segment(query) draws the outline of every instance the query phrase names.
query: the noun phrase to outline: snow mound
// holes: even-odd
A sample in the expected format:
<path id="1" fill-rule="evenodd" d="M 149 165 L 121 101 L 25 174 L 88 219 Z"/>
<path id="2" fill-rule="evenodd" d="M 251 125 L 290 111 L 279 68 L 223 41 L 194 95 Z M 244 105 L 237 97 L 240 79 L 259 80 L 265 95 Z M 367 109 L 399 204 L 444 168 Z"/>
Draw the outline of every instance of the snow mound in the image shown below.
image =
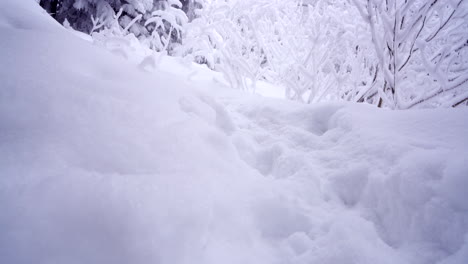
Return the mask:
<path id="1" fill-rule="evenodd" d="M 401 111 L 388 111 L 365 105 L 333 103 L 311 106 L 239 93 L 226 88 L 213 78 L 186 78 L 185 73 L 178 75 L 172 71 L 147 73 L 122 58 L 77 37 L 45 16 L 34 2 L 6 0 L 9 8 L 0 10 L 0 81 L 0 263 L 281 263 L 417 263 L 464 264 L 468 258 L 468 137 L 468 109 Z"/>
<path id="2" fill-rule="evenodd" d="M 43 10 L 39 6 L 37 2 L 33 0 L 2 0 L 2 8 L 0 11 L 0 27 L 8 27 L 17 29 L 22 30 L 30 30 L 53 31 L 61 30 L 61 28 L 57 22 Z"/>

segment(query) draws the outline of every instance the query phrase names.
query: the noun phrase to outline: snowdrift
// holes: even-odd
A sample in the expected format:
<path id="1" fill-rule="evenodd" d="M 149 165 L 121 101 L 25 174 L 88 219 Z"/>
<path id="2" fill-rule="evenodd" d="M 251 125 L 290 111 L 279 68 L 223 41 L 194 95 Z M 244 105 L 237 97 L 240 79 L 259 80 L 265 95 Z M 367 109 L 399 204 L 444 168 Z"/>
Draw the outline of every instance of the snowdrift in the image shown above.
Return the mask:
<path id="1" fill-rule="evenodd" d="M 306 263 L 441 263 L 465 263 L 468 259 L 468 109 L 401 111 L 387 111 L 370 106 L 339 103 L 310 106 L 239 93 L 208 79 L 193 81 L 191 77 L 177 71 L 151 74 L 139 69 L 127 61 L 64 30 L 44 13 L 34 1 L 3 0 L 5 7 L 0 12 L 0 263 Z"/>

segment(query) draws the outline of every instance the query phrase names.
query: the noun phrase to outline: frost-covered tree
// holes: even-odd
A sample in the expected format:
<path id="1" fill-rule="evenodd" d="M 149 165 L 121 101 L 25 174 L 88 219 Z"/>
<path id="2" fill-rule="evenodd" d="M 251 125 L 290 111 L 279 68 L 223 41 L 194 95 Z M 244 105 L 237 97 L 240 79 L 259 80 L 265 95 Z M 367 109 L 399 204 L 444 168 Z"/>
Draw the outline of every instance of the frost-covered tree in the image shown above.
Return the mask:
<path id="1" fill-rule="evenodd" d="M 370 44 L 370 38 L 365 39 L 368 25 L 364 23 L 355 24 L 355 18 L 358 13 L 342 2 L 318 1 L 307 3 L 298 0 L 288 1 L 271 1 L 267 0 L 249 1 L 227 1 L 220 0 L 207 3 L 201 11 L 200 17 L 189 23 L 184 45 L 179 51 L 182 56 L 192 56 L 197 62 L 205 62 L 212 68 L 223 72 L 233 87 L 254 89 L 256 80 L 264 80 L 283 85 L 287 88 L 286 97 L 305 102 L 339 99 L 368 101 L 368 94 L 371 94 L 377 70 L 375 56 L 371 45 L 359 43 L 364 40 Z"/>
<path id="2" fill-rule="evenodd" d="M 349 1 L 331 0 L 137 0 L 40 0 L 41 5 L 60 22 L 65 22 L 75 29 L 92 34 L 98 40 L 105 43 L 113 37 L 132 39 L 133 35 L 143 44 L 158 52 L 185 57 L 199 63 L 207 64 L 210 68 L 221 72 L 232 86 L 241 89 L 254 89 L 258 79 L 285 86 L 287 98 L 308 103 L 330 100 L 343 100 L 369 103 L 394 109 L 402 109 L 424 106 L 458 106 L 468 102 L 468 0 L 353 0 Z"/>
<path id="3" fill-rule="evenodd" d="M 468 59 L 467 55 L 468 39 L 468 0 L 451 0 L 447 1 L 437 0 L 388 0 L 384 1 L 372 0 L 353 0 L 365 21 L 369 24 L 373 43 L 384 79 L 382 87 L 378 90 L 380 99 L 378 104 L 393 108 L 403 109 L 413 107 L 421 104 L 430 105 L 450 105 L 455 106 L 467 100 L 468 78 Z"/>

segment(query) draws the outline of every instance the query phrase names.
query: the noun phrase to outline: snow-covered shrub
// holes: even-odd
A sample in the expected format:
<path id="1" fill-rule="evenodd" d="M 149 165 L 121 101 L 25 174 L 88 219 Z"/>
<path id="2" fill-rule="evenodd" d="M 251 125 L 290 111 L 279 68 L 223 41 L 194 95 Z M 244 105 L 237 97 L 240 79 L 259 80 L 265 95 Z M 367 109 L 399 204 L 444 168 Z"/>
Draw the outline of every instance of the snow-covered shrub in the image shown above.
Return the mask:
<path id="1" fill-rule="evenodd" d="M 76 30 L 91 34 L 105 30 L 107 35 L 113 32 L 118 36 L 124 35 L 130 33 L 136 36 L 142 43 L 152 47 L 159 51 L 167 44 L 171 43 L 181 42 L 183 28 L 188 19 L 183 10 L 193 15 L 195 9 L 201 6 L 198 0 L 187 0 L 183 1 L 175 0 L 43 0 L 39 3 L 61 23 L 65 22 Z"/>
<path id="2" fill-rule="evenodd" d="M 380 105 L 398 109 L 405 109 L 423 105 L 430 106 L 456 106 L 466 101 L 468 97 L 468 59 L 467 55 L 468 41 L 468 1 L 463 0 L 437 1 L 416 0 L 412 1 L 392 0 L 385 1 L 371 0 L 353 0 L 364 20 L 370 25 L 373 43 L 384 79 L 383 83 L 379 89 Z"/>
<path id="3" fill-rule="evenodd" d="M 255 82 L 260 79 L 283 85 L 287 88 L 286 97 L 299 101 L 310 102 L 339 99 L 367 101 L 376 79 L 377 61 L 370 44 L 370 38 L 366 39 L 367 23 L 355 23 L 355 17 L 359 15 L 355 9 L 351 9 L 349 4 L 330 1 L 316 1 L 312 4 L 297 0 L 289 1 L 269 1 L 265 0 L 251 1 L 227 1 L 219 0 L 206 3 L 198 18 L 189 23 L 187 33 L 184 37 L 184 44 L 177 53 L 182 56 L 190 56 L 194 61 L 205 63 L 211 68 L 223 72 L 233 87 L 255 89 Z"/>
<path id="4" fill-rule="evenodd" d="M 63 23 L 66 19 L 74 29 L 87 33 L 92 32 L 94 24 L 91 18 L 98 19 L 103 25 L 108 26 L 112 23 L 116 14 L 122 5 L 121 0 L 102 0 L 98 1 L 94 0 L 61 0 L 57 1 L 51 1 L 57 3 L 58 7 L 56 7 L 57 12 L 55 17 L 59 22 Z M 40 2 L 48 2 L 46 0 Z"/>
<path id="5" fill-rule="evenodd" d="M 150 18 L 146 19 L 145 26 L 152 25 L 151 30 L 151 47 L 157 51 L 167 51 L 171 42 L 180 42 L 182 38 L 182 34 L 184 31 L 184 27 L 188 21 L 186 14 L 181 9 L 183 4 L 178 0 L 166 0 L 159 3 L 160 4 L 158 10 L 153 11 Z"/>
<path id="6" fill-rule="evenodd" d="M 198 16 L 189 23 L 186 26 L 183 45 L 178 46 L 176 53 L 177 56 L 185 57 L 192 61 L 201 64 L 206 64 L 209 68 L 214 69 L 220 58 L 219 48 L 223 46 L 223 37 L 216 31 L 215 26 L 217 16 L 212 14 L 220 10 L 210 5 L 201 10 L 198 11 Z M 223 16 L 222 12 L 218 12 L 219 16 Z"/>
<path id="7" fill-rule="evenodd" d="M 202 9 L 204 5 L 205 0 L 180 0 L 182 4 L 182 9 L 186 14 L 188 18 L 189 21 L 191 21 L 196 18 L 199 17 L 198 10 Z"/>
<path id="8" fill-rule="evenodd" d="M 184 43 L 176 50 L 176 54 L 186 57 L 198 63 L 205 63 L 211 68 L 222 72 L 227 80 L 233 87 L 240 88 L 246 88 L 246 84 L 245 77 L 252 75 L 249 67 L 244 64 L 242 68 L 241 64 L 245 56 L 249 56 L 253 58 L 252 50 L 247 47 L 251 37 L 245 37 L 250 33 L 244 20 L 238 16 L 237 8 L 238 3 L 221 0 L 214 1 L 205 3 L 203 9 L 199 9 L 197 13 L 197 17 L 187 25 L 187 30 L 184 36 Z"/>
<path id="9" fill-rule="evenodd" d="M 41 5 L 47 9 L 60 22 L 66 21 L 72 28 L 91 34 L 101 41 L 107 39 L 137 38 L 141 44 L 163 54 L 186 57 L 190 60 L 208 65 L 211 69 L 222 72 L 229 83 L 235 88 L 254 90 L 257 80 L 266 81 L 286 87 L 285 96 L 290 99 L 310 103 L 334 100 L 365 102 L 394 109 L 403 109 L 426 106 L 456 106 L 466 104 L 468 99 L 468 0 L 429 1 L 423 0 L 354 0 L 350 1 L 326 0 L 131 0 L 40 0 Z"/>
<path id="10" fill-rule="evenodd" d="M 290 71 L 279 68 L 279 72 L 287 82 L 287 87 L 290 87 L 289 92 L 293 91 L 295 97 L 309 103 L 333 100 L 348 100 L 355 101 L 359 100 L 358 96 L 371 87 L 375 69 L 376 60 L 373 52 L 367 44 L 370 40 L 366 38 L 365 34 L 367 27 L 355 19 L 355 15 L 345 2 L 317 1 L 313 4 L 303 4 L 296 15 L 291 18 L 287 32 L 294 32 L 294 35 L 285 34 L 284 41 L 278 45 L 274 40 L 269 42 L 278 49 L 284 49 L 286 53 L 283 60 L 289 65 Z M 284 65 L 284 63 L 276 62 L 274 64 Z"/>
<path id="11" fill-rule="evenodd" d="M 200 17 L 189 24 L 190 31 L 184 37 L 186 41 L 179 54 L 191 56 L 197 62 L 206 63 L 212 68 L 223 72 L 234 87 L 246 88 L 249 79 L 254 85 L 256 80 L 265 80 L 281 84 L 287 88 L 286 96 L 291 99 L 307 102 L 315 102 L 327 100 L 345 100 L 357 102 L 366 102 L 394 109 L 404 109 L 419 106 L 455 106 L 466 104 L 468 96 L 468 60 L 467 56 L 468 38 L 468 0 L 438 1 L 416 0 L 412 1 L 394 0 L 385 1 L 369 0 L 338 1 L 330 0 L 304 1 L 245 1 L 241 0 L 233 1 L 214 0 L 206 3 Z"/>

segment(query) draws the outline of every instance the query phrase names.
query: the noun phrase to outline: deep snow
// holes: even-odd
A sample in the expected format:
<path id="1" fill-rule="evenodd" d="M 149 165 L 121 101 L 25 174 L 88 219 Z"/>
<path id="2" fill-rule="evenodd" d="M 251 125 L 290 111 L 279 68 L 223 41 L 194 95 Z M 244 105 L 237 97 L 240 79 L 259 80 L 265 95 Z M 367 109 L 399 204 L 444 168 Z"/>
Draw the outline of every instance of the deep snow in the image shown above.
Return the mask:
<path id="1" fill-rule="evenodd" d="M 389 111 L 362 104 L 330 103 L 310 106 L 233 91 L 224 85 L 218 74 L 181 64 L 167 57 L 156 72 L 147 72 L 124 59 L 78 37 L 56 24 L 32 1 L 3 0 L 0 21 L 0 263 L 263 263 L 393 263 L 468 263 L 468 109 L 443 109 L 408 111 Z"/>

